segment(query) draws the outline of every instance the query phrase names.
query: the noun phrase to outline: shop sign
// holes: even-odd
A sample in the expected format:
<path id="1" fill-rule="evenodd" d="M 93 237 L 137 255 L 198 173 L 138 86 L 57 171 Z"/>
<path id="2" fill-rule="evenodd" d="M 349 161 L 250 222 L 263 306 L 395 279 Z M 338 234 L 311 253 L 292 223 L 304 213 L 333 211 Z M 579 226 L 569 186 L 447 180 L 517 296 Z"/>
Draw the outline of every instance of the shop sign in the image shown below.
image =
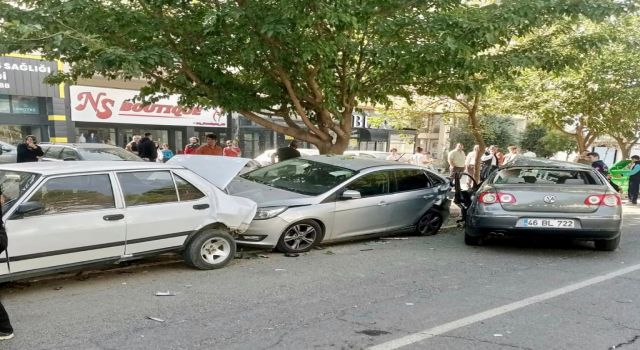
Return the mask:
<path id="1" fill-rule="evenodd" d="M 20 55 L 9 55 L 7 56 L 0 56 L 0 94 L 19 96 L 48 97 L 60 97 L 60 86 L 46 84 L 43 82 L 44 78 L 53 73 L 57 72 L 58 66 L 57 62 L 43 61 L 36 56 Z"/>
<path id="2" fill-rule="evenodd" d="M 72 121 L 87 122 L 96 122 L 126 124 L 162 125 L 171 126 L 218 127 L 227 127 L 227 118 L 224 112 L 219 108 L 185 107 L 178 105 L 179 96 L 175 94 L 151 104 L 145 105 L 139 102 L 134 102 L 134 98 L 138 95 L 140 91 L 96 87 L 78 86 L 70 86 L 71 117 Z"/>

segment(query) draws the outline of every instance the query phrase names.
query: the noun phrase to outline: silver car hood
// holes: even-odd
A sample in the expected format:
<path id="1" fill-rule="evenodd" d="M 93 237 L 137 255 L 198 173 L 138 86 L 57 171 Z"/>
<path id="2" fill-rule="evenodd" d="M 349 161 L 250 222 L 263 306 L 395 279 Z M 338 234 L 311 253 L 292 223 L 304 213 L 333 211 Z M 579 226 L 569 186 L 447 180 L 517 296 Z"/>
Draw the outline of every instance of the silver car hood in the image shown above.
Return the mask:
<path id="1" fill-rule="evenodd" d="M 197 174 L 220 189 L 225 189 L 229 184 L 240 172 L 250 160 L 246 158 L 215 156 L 193 155 L 176 155 L 167 161 L 166 164 L 178 165 L 190 170 Z"/>
<path id="2" fill-rule="evenodd" d="M 248 198 L 256 202 L 259 207 L 280 206 L 285 206 L 308 205 L 313 204 L 317 201 L 317 197 L 310 196 L 293 192 L 272 187 L 237 177 L 227 186 L 227 192 L 232 195 Z"/>

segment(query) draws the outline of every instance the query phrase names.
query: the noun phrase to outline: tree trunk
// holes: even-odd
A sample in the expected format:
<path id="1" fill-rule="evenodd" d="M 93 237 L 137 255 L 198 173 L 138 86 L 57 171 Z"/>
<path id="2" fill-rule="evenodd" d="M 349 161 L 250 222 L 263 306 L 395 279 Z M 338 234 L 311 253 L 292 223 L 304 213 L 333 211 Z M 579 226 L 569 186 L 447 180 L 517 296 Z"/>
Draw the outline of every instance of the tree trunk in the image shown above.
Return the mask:
<path id="1" fill-rule="evenodd" d="M 630 158 L 631 147 L 632 149 L 633 145 L 633 144 L 628 143 L 624 138 L 614 137 L 613 137 L 616 141 L 621 151 L 623 161 Z"/>

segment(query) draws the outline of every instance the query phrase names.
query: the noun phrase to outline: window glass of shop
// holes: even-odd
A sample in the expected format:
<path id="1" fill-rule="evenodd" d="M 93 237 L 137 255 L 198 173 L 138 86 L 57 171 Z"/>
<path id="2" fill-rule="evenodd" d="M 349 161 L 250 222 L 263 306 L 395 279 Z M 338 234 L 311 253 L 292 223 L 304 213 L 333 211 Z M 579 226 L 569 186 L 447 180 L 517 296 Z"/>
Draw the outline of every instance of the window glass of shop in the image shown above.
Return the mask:
<path id="1" fill-rule="evenodd" d="M 35 115 L 40 114 L 40 106 L 38 97 L 16 96 L 0 95 L 0 113 L 15 114 L 33 114 Z"/>

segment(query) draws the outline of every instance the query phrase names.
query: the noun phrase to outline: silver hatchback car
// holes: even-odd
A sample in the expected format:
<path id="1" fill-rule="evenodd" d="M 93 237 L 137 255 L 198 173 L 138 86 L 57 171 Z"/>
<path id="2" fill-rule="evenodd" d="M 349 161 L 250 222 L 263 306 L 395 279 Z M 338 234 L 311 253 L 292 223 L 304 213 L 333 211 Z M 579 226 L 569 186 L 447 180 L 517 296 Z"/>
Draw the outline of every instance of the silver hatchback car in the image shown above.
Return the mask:
<path id="1" fill-rule="evenodd" d="M 265 167 L 237 177 L 227 188 L 230 194 L 248 198 L 258 203 L 258 211 L 248 231 L 238 236 L 238 244 L 277 249 L 284 252 L 295 253 L 307 251 L 320 242 L 344 240 L 370 235 L 402 231 L 413 231 L 422 235 L 434 235 L 448 217 L 450 202 L 446 195 L 450 190 L 449 181 L 421 167 L 382 160 L 340 156 L 311 156 L 286 161 Z"/>
<path id="2" fill-rule="evenodd" d="M 622 220 L 621 200 L 619 195 L 602 175 L 589 166 L 572 163 L 530 158 L 520 158 L 492 173 L 485 182 L 468 190 L 461 190 L 458 184 L 466 181 L 456 181 L 456 201 L 461 206 L 465 220 L 465 243 L 469 245 L 480 245 L 488 235 L 526 235 L 559 236 L 582 240 L 594 241 L 596 249 L 610 251 L 616 249 L 619 245 Z"/>

